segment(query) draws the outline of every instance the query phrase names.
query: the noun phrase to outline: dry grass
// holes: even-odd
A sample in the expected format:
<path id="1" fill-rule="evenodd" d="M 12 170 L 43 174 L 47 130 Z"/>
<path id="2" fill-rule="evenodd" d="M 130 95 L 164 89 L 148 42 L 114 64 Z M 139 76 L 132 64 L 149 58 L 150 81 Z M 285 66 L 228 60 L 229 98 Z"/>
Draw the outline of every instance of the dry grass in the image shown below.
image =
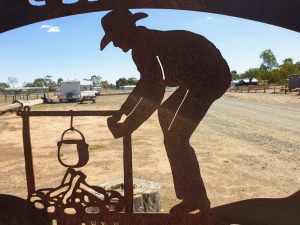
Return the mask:
<path id="1" fill-rule="evenodd" d="M 229 93 L 213 105 L 191 139 L 191 144 L 195 149 L 201 168 L 201 172 L 213 206 L 219 205 L 243 199 L 258 197 L 284 197 L 300 189 L 300 158 L 299 154 L 300 132 L 299 114 L 300 110 L 299 98 L 292 96 L 264 94 L 251 94 Z M 133 164 L 135 177 L 147 179 L 160 183 L 162 190 L 163 209 L 167 211 L 178 202 L 175 195 L 170 168 L 163 144 L 163 139 L 156 113 L 133 134 Z M 99 184 L 108 179 L 123 177 L 122 160 L 122 139 L 114 140 L 106 125 L 106 118 L 87 117 L 74 119 L 74 126 L 82 132 L 90 146 L 90 160 L 87 166 L 81 170 L 87 175 L 87 182 L 94 185 Z M 39 117 L 31 119 L 31 128 L 35 173 L 37 188 L 56 187 L 60 182 L 66 170 L 57 161 L 57 148 L 56 143 L 60 140 L 62 132 L 69 127 L 70 118 Z M 22 145 L 22 126 L 21 119 L 14 114 L 7 114 L 0 117 L 0 163 L 2 180 L 0 184 L 1 192 L 26 197 L 26 186 Z M 63 104 L 44 105 L 33 108 L 33 110 L 105 110 L 118 109 L 127 96 L 99 96 L 96 104 L 79 104 L 75 103 Z M 68 159 L 72 153 L 65 153 L 61 158 Z"/>

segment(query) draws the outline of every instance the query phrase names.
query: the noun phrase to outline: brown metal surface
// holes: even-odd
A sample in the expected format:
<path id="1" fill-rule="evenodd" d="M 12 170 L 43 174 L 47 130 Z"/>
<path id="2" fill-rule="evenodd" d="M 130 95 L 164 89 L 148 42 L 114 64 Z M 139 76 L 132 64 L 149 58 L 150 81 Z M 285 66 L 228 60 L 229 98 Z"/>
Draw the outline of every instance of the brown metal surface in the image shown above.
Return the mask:
<path id="1" fill-rule="evenodd" d="M 300 10 L 300 2 L 297 0 L 242 0 L 174 0 L 170 1 L 162 0 L 101 0 L 90 2 L 86 0 L 81 0 L 75 3 L 69 4 L 63 4 L 61 0 L 31 1 L 42 3 L 42 6 L 34 6 L 29 3 L 29 0 L 0 0 L 0 32 L 4 32 L 18 27 L 45 20 L 66 16 L 90 12 L 110 10 L 122 7 L 127 8 L 142 8 L 165 9 L 177 9 L 209 12 L 227 15 L 254 20 L 279 26 L 300 32 L 300 22 L 298 18 L 298 13 Z"/>
<path id="2" fill-rule="evenodd" d="M 73 225 L 85 223 L 86 224 L 91 224 L 93 220 L 99 223 L 103 221 L 105 216 L 109 214 L 116 214 L 124 209 L 124 197 L 116 191 L 106 190 L 100 187 L 88 185 L 85 181 L 86 177 L 82 172 L 72 169 L 68 169 L 62 181 L 61 185 L 55 188 L 50 188 L 38 190 L 29 196 L 29 201 L 35 205 L 45 209 L 48 213 L 50 218 L 59 224 L 68 225 Z"/>
<path id="3" fill-rule="evenodd" d="M 58 160 L 60 163 L 62 165 L 69 168 L 79 168 L 84 166 L 88 163 L 89 159 L 89 154 L 88 149 L 89 145 L 85 142 L 85 138 L 83 134 L 78 130 L 73 127 L 73 118 L 72 116 L 71 123 L 71 127 L 65 131 L 63 133 L 61 139 L 57 144 L 58 148 L 57 157 L 58 155 Z M 64 145 L 76 145 L 76 147 L 78 155 L 78 161 L 76 164 L 70 165 L 67 164 L 63 162 L 63 161 L 61 158 L 61 150 Z M 68 140 L 64 139 L 65 134 L 70 131 L 75 132 L 77 132 L 81 137 L 81 139 L 79 139 L 73 140 L 75 139 Z"/>
<path id="4" fill-rule="evenodd" d="M 132 59 L 141 75 L 141 79 L 118 111 L 31 111 L 27 108 L 17 113 L 23 118 L 23 137 L 26 173 L 29 201 L 37 207 L 41 207 L 58 225 L 105 224 L 112 225 L 116 222 L 129 225 L 156 224 L 267 224 L 284 224 L 295 225 L 299 223 L 299 192 L 285 199 L 252 199 L 234 203 L 211 209 L 195 152 L 189 141 L 193 133 L 214 101 L 221 97 L 228 88 L 231 78 L 229 67 L 218 49 L 208 40 L 202 36 L 188 31 L 160 31 L 136 26 L 135 22 L 148 16 L 144 13 L 133 14 L 123 8 L 158 8 L 181 9 L 204 11 L 236 16 L 265 22 L 300 31 L 300 21 L 297 14 L 300 9 L 300 3 L 295 0 L 286 1 L 280 0 L 210 0 L 168 1 L 132 0 L 127 1 L 105 0 L 92 2 L 81 0 L 72 4 L 64 4 L 58 0 L 46 0 L 44 6 L 34 6 L 24 0 L 0 0 L 0 32 L 43 20 L 82 13 L 110 9 L 115 9 L 103 17 L 102 24 L 105 34 L 100 45 L 101 51 L 111 42 L 125 52 L 132 50 Z M 81 140 L 64 140 L 64 134 L 58 148 L 63 144 L 77 145 L 79 160 L 77 165 L 61 164 L 68 167 L 60 187 L 35 190 L 29 119 L 36 116 L 71 116 L 71 128 L 74 132 L 73 117 L 80 116 L 110 116 L 107 121 L 108 127 L 115 138 L 123 138 L 124 150 L 124 181 L 125 197 L 116 192 L 107 191 L 100 187 L 88 185 L 85 181 L 86 175 L 72 168 L 84 166 L 87 162 L 89 157 L 83 134 Z M 181 202 L 172 208 L 169 214 L 137 214 L 132 212 L 133 187 L 131 134 L 141 126 L 156 110 L 164 137 L 164 144 L 171 167 L 176 195 Z M 176 91 L 163 102 L 165 87 L 177 87 Z M 15 208 L 18 200 L 2 197 Z M 200 211 L 195 215 L 189 214 L 195 210 Z M 122 123 L 121 120 L 124 115 L 128 116 Z M 272 216 L 270 212 L 275 212 L 276 216 Z M 125 213 L 120 212 L 125 207 Z"/>
<path id="5" fill-rule="evenodd" d="M 187 213 L 196 210 L 208 212 L 210 208 L 210 204 L 200 172 L 199 164 L 194 150 L 189 141 L 193 133 L 213 102 L 222 96 L 228 88 L 231 80 L 229 68 L 218 49 L 209 41 L 201 35 L 186 31 L 162 31 L 149 29 L 135 25 L 137 20 L 147 17 L 146 13 L 137 13 L 133 14 L 128 10 L 123 9 L 110 12 L 102 18 L 102 24 L 105 34 L 100 44 L 100 49 L 103 50 L 111 42 L 125 53 L 132 49 L 132 58 L 139 72 L 141 77 L 135 88 L 130 94 L 119 110 L 108 119 L 108 126 L 115 138 L 125 137 L 136 130 L 157 110 L 160 124 L 164 137 L 164 144 L 170 164 L 177 198 L 182 202 L 171 209 L 171 213 Z M 177 87 L 176 91 L 163 102 L 165 87 Z M 120 121 L 123 115 L 127 116 L 123 122 Z"/>
<path id="6" fill-rule="evenodd" d="M 76 111 L 70 110 L 72 111 L 21 111 L 22 115 L 26 116 L 35 117 L 41 117 L 48 116 L 53 117 L 51 116 L 64 117 L 68 117 L 75 116 L 73 117 L 90 116 L 109 116 L 113 115 L 116 111 L 115 110 L 101 111 L 95 111 L 97 110 L 89 111 Z"/>
<path id="7" fill-rule="evenodd" d="M 131 136 L 129 135 L 123 137 L 123 147 L 124 151 L 123 152 L 124 172 L 124 192 L 126 197 L 127 195 L 127 198 L 125 198 L 125 212 L 128 213 L 133 213 L 133 179 L 132 160 L 132 151 Z"/>
<path id="8" fill-rule="evenodd" d="M 53 111 L 34 111 L 30 111 L 30 107 L 25 107 L 23 111 L 19 110 L 17 114 L 22 117 L 23 123 L 23 137 L 24 145 L 25 165 L 28 193 L 28 201 L 41 210 L 41 214 L 47 212 L 49 217 L 49 224 L 54 221 L 59 225 L 81 225 L 82 223 L 89 224 L 102 224 L 104 217 L 109 217 L 105 221 L 110 221 L 111 216 L 125 209 L 125 212 L 132 214 L 133 204 L 133 189 L 131 139 L 130 135 L 124 137 L 124 180 L 124 190 L 125 198 L 115 191 L 107 191 L 100 187 L 88 185 L 85 181 L 86 176 L 82 172 L 72 169 L 84 166 L 88 161 L 89 157 L 88 152 L 88 145 L 85 141 L 84 135 L 73 127 L 73 116 L 110 116 L 115 111 Z M 63 132 L 60 143 L 58 141 L 58 158 L 60 163 L 64 166 L 68 168 L 60 186 L 53 188 L 46 188 L 38 190 L 35 189 L 34 173 L 33 164 L 29 120 L 31 116 L 71 116 L 70 128 Z M 77 165 L 66 165 L 60 158 L 60 149 L 63 144 L 76 144 L 79 158 Z M 79 133 L 82 139 L 76 140 L 67 140 L 63 137 L 68 131 L 75 131 Z"/>
<path id="9" fill-rule="evenodd" d="M 29 107 L 25 107 L 23 111 L 18 111 L 18 115 L 22 116 L 23 128 L 23 146 L 24 150 L 25 168 L 27 185 L 28 195 L 29 196 L 35 191 L 35 187 L 34 170 L 33 165 L 32 148 L 31 144 L 30 127 L 30 119 L 27 113 L 31 112 Z"/>

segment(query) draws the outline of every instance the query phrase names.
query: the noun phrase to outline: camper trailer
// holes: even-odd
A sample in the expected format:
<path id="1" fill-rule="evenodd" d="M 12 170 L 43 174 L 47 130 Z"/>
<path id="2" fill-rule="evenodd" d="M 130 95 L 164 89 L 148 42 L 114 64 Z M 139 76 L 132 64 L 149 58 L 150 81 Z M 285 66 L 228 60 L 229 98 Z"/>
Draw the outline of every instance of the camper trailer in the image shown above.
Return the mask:
<path id="1" fill-rule="evenodd" d="M 87 80 L 82 81 L 74 80 L 70 80 L 68 81 L 62 81 L 60 84 L 60 89 L 59 98 L 60 102 L 75 101 L 79 101 L 82 103 L 85 101 L 90 101 L 95 102 L 96 98 L 95 91 L 93 91 L 93 85 L 91 81 L 85 81 Z"/>

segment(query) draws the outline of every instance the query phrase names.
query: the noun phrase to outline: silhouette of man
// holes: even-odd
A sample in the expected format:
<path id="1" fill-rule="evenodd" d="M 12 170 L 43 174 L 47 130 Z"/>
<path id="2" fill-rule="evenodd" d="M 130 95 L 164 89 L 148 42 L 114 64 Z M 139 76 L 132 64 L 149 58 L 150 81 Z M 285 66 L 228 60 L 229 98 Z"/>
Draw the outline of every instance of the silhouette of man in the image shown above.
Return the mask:
<path id="1" fill-rule="evenodd" d="M 172 208 L 170 213 L 186 213 L 199 209 L 207 212 L 210 208 L 210 202 L 207 196 L 205 187 L 201 178 L 199 166 L 194 150 L 190 145 L 189 141 L 192 134 L 205 115 L 211 104 L 217 99 L 222 96 L 229 86 L 231 79 L 230 71 L 226 62 L 217 48 L 203 36 L 190 32 L 181 30 L 167 31 L 151 30 L 135 24 L 137 20 L 147 17 L 146 13 L 137 13 L 133 14 L 128 10 L 118 10 L 110 12 L 102 18 L 101 22 L 105 33 L 100 45 L 101 51 L 111 42 L 125 52 L 132 50 L 132 57 L 140 74 L 140 79 L 135 88 L 120 108 L 112 117 L 108 118 L 108 127 L 116 139 L 134 131 L 158 109 L 159 120 L 164 136 L 164 143 L 170 163 L 177 198 L 183 201 Z M 166 87 L 178 87 L 172 95 L 162 103 L 163 98 Z M 119 122 L 123 115 L 128 116 L 123 122 Z"/>

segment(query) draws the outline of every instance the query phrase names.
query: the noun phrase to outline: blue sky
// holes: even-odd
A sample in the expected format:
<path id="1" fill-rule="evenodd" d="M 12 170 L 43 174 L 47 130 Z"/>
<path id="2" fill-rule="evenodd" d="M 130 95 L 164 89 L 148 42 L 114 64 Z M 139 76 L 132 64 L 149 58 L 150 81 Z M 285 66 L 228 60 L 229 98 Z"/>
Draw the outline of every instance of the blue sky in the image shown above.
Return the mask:
<path id="1" fill-rule="evenodd" d="M 32 81 L 36 78 L 51 74 L 55 80 L 60 77 L 67 79 L 79 79 L 88 78 L 92 75 L 99 75 L 104 79 L 114 83 L 119 77 L 140 77 L 129 53 L 124 53 L 119 49 L 110 44 L 104 51 L 100 52 L 99 43 L 104 34 L 100 24 L 100 20 L 106 12 L 98 12 L 50 20 L 9 31 L 0 35 L 0 82 L 7 82 L 7 78 L 12 76 L 17 78 L 19 82 L 16 86 L 22 86 L 23 83 Z M 240 73 L 252 67 L 258 67 L 262 61 L 258 58 L 262 51 L 269 49 L 273 51 L 279 63 L 284 59 L 289 57 L 300 62 L 300 34 L 292 31 L 261 23 L 237 18 L 205 13 L 184 11 L 166 10 L 132 10 L 133 12 L 140 11 L 148 13 L 149 17 L 137 23 L 153 29 L 166 30 L 182 29 L 201 34 L 210 40 L 219 48 L 229 65 L 231 70 L 236 70 Z"/>

